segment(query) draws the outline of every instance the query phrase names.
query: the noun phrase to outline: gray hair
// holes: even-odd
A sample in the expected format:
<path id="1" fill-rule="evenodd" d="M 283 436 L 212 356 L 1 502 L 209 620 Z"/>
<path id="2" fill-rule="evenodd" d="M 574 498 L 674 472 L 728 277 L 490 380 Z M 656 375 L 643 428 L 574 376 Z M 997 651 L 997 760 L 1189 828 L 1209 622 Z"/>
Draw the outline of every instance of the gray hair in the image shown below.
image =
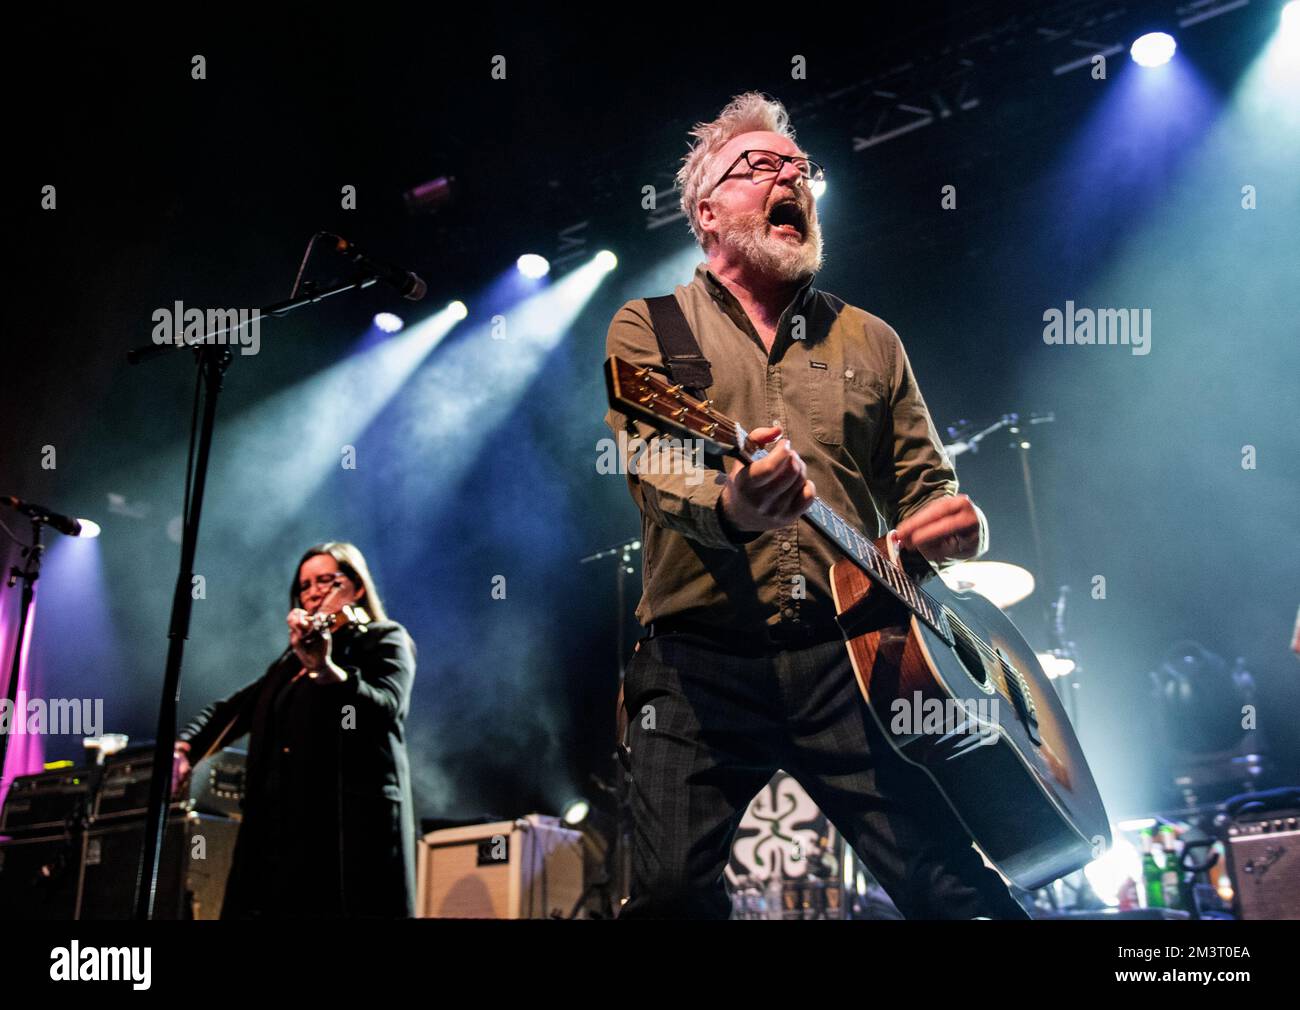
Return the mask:
<path id="1" fill-rule="evenodd" d="M 782 103 L 758 92 L 748 92 L 732 98 L 716 119 L 707 123 L 697 123 L 689 132 L 696 140 L 685 157 L 676 177 L 681 197 L 681 206 L 691 230 L 701 247 L 705 247 L 705 235 L 700 229 L 696 205 L 707 185 L 714 181 L 708 174 L 716 154 L 733 138 L 746 132 L 765 131 L 777 133 L 793 141 L 795 131 L 790 127 L 788 114 Z"/>

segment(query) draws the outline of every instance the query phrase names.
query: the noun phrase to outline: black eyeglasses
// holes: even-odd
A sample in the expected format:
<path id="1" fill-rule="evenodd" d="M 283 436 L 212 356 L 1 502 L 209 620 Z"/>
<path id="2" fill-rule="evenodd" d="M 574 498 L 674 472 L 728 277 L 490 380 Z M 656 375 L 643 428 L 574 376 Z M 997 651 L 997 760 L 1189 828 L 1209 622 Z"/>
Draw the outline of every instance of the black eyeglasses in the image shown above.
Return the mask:
<path id="1" fill-rule="evenodd" d="M 812 183 L 824 181 L 825 175 L 823 167 L 810 159 L 800 156 L 783 155 L 776 152 L 761 150 L 745 150 L 737 157 L 705 196 L 728 178 L 737 164 L 744 160 L 750 169 L 751 177 L 757 181 L 769 177 L 774 177 L 780 173 L 786 162 L 792 163 L 803 178 Z"/>

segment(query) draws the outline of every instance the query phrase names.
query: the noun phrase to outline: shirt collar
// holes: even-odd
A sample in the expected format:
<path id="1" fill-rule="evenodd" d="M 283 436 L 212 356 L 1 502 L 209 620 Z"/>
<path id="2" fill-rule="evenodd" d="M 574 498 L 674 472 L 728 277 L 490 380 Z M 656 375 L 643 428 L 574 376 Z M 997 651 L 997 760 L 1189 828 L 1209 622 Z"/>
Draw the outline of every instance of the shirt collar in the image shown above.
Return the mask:
<path id="1" fill-rule="evenodd" d="M 716 299 L 720 300 L 725 304 L 736 303 L 735 296 L 730 290 L 708 267 L 707 260 L 698 264 L 695 271 L 695 279 Z M 792 301 L 792 306 L 802 309 L 815 290 L 811 285 L 815 275 L 810 275 L 797 291 Z"/>

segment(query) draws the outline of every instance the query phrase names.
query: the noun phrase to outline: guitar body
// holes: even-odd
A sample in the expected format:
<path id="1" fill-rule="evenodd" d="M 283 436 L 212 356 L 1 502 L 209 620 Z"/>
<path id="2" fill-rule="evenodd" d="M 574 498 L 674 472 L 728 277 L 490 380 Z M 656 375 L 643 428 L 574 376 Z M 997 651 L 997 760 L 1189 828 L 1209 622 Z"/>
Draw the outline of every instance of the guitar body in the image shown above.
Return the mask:
<path id="1" fill-rule="evenodd" d="M 935 577 L 924 588 L 960 631 L 952 646 L 875 584 L 858 566 L 845 559 L 832 566 L 831 579 L 836 607 L 860 689 L 881 730 L 901 756 L 928 772 L 988 859 L 1015 884 L 1031 891 L 1082 867 L 1110 846 L 1109 823 L 1098 790 L 1061 702 L 1028 643 L 1002 612 L 979 594 L 954 592 Z M 883 554 L 890 549 L 883 539 L 875 544 Z"/>

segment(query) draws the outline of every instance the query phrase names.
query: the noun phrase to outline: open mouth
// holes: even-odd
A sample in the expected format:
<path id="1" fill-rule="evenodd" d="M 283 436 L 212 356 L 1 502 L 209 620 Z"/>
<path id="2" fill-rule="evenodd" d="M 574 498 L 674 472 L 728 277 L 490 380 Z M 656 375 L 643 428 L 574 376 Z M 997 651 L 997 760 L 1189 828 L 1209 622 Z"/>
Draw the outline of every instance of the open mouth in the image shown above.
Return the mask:
<path id="1" fill-rule="evenodd" d="M 776 233 L 792 235 L 801 239 L 806 235 L 807 224 L 803 209 L 797 200 L 790 198 L 778 202 L 769 210 L 768 220 L 770 229 Z"/>

